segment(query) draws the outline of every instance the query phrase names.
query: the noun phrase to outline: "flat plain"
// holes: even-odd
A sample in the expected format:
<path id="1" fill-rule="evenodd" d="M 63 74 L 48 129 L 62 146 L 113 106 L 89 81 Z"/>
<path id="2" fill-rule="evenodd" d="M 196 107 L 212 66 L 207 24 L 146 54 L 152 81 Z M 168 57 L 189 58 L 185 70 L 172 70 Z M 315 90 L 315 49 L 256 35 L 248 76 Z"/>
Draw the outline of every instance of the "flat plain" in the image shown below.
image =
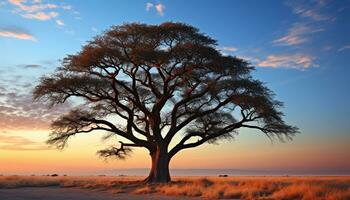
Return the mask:
<path id="1" fill-rule="evenodd" d="M 182 199 L 273 199 L 294 200 L 298 199 L 307 200 L 316 199 L 339 200 L 346 200 L 350 199 L 350 177 L 346 176 L 318 177 L 297 177 L 293 176 L 277 177 L 266 177 L 262 176 L 252 177 L 173 177 L 172 183 L 166 184 L 146 184 L 142 182 L 143 177 L 129 176 L 88 176 L 84 177 L 74 176 L 0 176 L 0 199 L 4 200 L 45 199 L 51 199 L 55 200 L 66 199 L 89 200 L 106 199 L 104 200 L 115 199 L 135 200 L 142 199 L 158 199 L 163 200 Z"/>

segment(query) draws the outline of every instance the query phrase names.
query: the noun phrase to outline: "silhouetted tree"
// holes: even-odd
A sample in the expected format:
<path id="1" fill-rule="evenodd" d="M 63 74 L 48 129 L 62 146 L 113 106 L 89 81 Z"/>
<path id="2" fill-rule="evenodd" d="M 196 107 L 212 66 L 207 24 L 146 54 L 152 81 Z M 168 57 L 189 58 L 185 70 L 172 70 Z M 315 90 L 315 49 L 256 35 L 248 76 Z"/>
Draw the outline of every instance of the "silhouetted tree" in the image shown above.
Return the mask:
<path id="1" fill-rule="evenodd" d="M 63 59 L 61 66 L 53 75 L 42 77 L 41 82 L 34 90 L 35 99 L 45 99 L 53 104 L 60 104 L 72 97 L 80 97 L 85 103 L 83 108 L 72 110 L 67 114 L 60 117 L 52 123 L 52 131 L 48 143 L 63 149 L 69 138 L 77 134 L 101 130 L 109 132 L 111 136 L 117 136 L 127 139 L 113 147 L 97 152 L 104 157 L 113 156 L 123 160 L 135 147 L 143 147 L 149 151 L 152 162 L 151 170 L 146 182 L 170 182 L 169 163 L 172 157 L 182 150 L 196 147 L 205 143 L 213 143 L 219 140 L 232 138 L 237 133 L 239 128 L 249 128 L 259 130 L 270 138 L 289 139 L 297 132 L 297 128 L 286 124 L 282 119 L 281 102 L 274 100 L 272 92 L 261 82 L 252 78 L 250 74 L 254 68 L 245 60 L 235 57 L 223 55 L 216 49 L 216 41 L 200 32 L 192 26 L 180 23 L 164 23 L 160 25 L 128 24 L 116 26 L 96 37 L 86 45 L 76 55 L 69 55 Z M 179 138 L 174 140 L 175 135 Z"/>

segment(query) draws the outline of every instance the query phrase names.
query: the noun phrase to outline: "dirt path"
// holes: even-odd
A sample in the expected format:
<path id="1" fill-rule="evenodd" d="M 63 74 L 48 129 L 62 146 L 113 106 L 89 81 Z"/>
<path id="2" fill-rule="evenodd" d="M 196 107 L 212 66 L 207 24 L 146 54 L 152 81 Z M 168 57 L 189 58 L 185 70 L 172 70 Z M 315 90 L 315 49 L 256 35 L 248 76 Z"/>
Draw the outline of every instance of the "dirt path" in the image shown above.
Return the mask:
<path id="1" fill-rule="evenodd" d="M 107 200 L 177 200 L 181 199 L 188 200 L 199 200 L 199 198 L 174 197 L 163 196 L 157 195 L 143 195 L 121 194 L 112 194 L 101 192 L 97 192 L 84 189 L 67 188 L 51 187 L 44 187 L 42 188 L 27 188 L 5 189 L 0 189 L 0 199 L 3 200 L 102 200 L 100 199 Z"/>

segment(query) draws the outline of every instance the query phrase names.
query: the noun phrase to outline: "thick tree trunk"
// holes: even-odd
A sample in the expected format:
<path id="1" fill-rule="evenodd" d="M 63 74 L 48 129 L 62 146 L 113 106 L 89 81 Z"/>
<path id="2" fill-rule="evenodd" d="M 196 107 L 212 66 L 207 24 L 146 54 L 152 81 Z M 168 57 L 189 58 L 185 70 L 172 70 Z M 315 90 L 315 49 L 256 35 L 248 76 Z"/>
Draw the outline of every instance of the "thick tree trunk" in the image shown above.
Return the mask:
<path id="1" fill-rule="evenodd" d="M 168 152 L 165 150 L 157 149 L 157 150 L 151 153 L 152 163 L 151 171 L 150 171 L 149 175 L 146 179 L 145 181 L 148 183 L 165 183 L 170 182 L 171 178 L 170 179 L 169 166 L 169 162 L 170 160 Z"/>

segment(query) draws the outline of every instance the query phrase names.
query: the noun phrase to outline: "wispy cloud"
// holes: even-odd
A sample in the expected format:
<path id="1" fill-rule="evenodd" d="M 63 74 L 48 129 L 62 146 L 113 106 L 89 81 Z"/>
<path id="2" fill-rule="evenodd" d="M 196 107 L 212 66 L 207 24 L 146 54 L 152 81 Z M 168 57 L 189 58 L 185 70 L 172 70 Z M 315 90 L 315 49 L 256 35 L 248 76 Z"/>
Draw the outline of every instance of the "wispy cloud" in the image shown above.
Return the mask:
<path id="1" fill-rule="evenodd" d="M 259 62 L 261 62 L 261 59 L 257 57 L 249 55 L 241 55 L 237 56 L 237 57 L 245 60 L 250 63 L 254 65 L 258 65 Z"/>
<path id="2" fill-rule="evenodd" d="M 64 5 L 61 7 L 65 10 L 72 10 L 72 6 L 70 5 Z"/>
<path id="3" fill-rule="evenodd" d="M 330 18 L 328 17 L 323 15 L 314 10 L 310 9 L 308 9 L 301 7 L 297 7 L 299 8 L 295 8 L 294 11 L 297 14 L 303 17 L 307 17 L 317 21 L 327 20 Z"/>
<path id="4" fill-rule="evenodd" d="M 165 6 L 163 4 L 159 3 L 158 4 L 157 3 L 155 7 L 157 12 L 160 16 L 164 16 L 164 12 Z"/>
<path id="5" fill-rule="evenodd" d="M 19 29 L 0 29 L 0 37 L 5 37 L 18 39 L 23 40 L 28 40 L 36 42 L 37 40 L 34 36 L 27 32 Z"/>
<path id="6" fill-rule="evenodd" d="M 233 46 L 220 46 L 222 47 L 218 47 L 217 50 L 221 52 L 222 54 L 226 56 L 233 53 L 234 52 L 235 52 L 239 49 Z"/>
<path id="7" fill-rule="evenodd" d="M 295 69 L 304 70 L 311 67 L 316 66 L 313 62 L 314 58 L 308 55 L 297 54 L 294 54 L 290 55 L 272 55 L 268 56 L 265 60 L 260 61 L 257 65 L 257 66 L 262 67 L 283 68 L 291 68 Z"/>
<path id="8" fill-rule="evenodd" d="M 62 21 L 64 20 L 60 20 L 58 19 L 55 21 L 57 25 L 62 26 L 64 26 L 66 24 Z"/>
<path id="9" fill-rule="evenodd" d="M 292 8 L 293 12 L 301 17 L 316 21 L 322 21 L 331 19 L 332 18 L 322 13 L 321 11 L 326 5 L 327 4 L 326 1 L 318 0 L 319 1 L 315 1 L 307 3 L 298 1 L 289 1 L 288 0 L 287 5 Z"/>
<path id="10" fill-rule="evenodd" d="M 146 11 L 149 11 L 153 9 L 154 7 L 155 9 L 158 14 L 158 15 L 163 16 L 164 16 L 164 12 L 165 8 L 164 4 L 160 3 L 155 4 L 148 2 L 146 4 Z"/>
<path id="11" fill-rule="evenodd" d="M 8 2 L 14 5 L 19 9 L 22 11 L 25 11 L 31 13 L 45 10 L 47 9 L 51 9 L 58 8 L 58 5 L 49 3 L 48 4 L 44 4 L 40 1 L 32 1 L 32 4 L 28 5 L 26 3 L 28 2 L 25 0 L 8 0 Z"/>
<path id="12" fill-rule="evenodd" d="M 60 19 L 57 18 L 62 10 L 70 10 L 70 12 L 74 12 L 71 5 L 65 4 L 60 5 L 52 3 L 43 3 L 43 1 L 39 0 L 8 0 L 8 4 L 9 3 L 15 7 L 14 13 L 18 14 L 23 17 L 29 19 L 31 19 L 43 21 L 51 20 L 55 19 L 56 24 L 60 26 L 64 26 L 64 22 Z"/>
<path id="13" fill-rule="evenodd" d="M 21 129 L 29 130 L 27 129 L 36 130 L 47 130 L 51 121 L 57 118 L 61 114 L 67 112 L 71 105 L 68 104 L 61 106 L 56 107 L 52 109 L 49 109 L 47 104 L 45 104 L 38 102 L 33 102 L 32 96 L 29 94 L 17 94 L 13 92 L 7 92 L 2 94 L 2 98 L 3 103 L 0 103 L 0 124 L 3 130 L 23 130 Z M 27 90 L 31 90 L 31 88 L 27 88 Z M 30 84 L 29 87 L 33 87 Z"/>
<path id="14" fill-rule="evenodd" d="M 98 32 L 99 31 L 96 27 L 92 27 L 91 30 L 94 32 Z"/>
<path id="15" fill-rule="evenodd" d="M 26 69 L 40 68 L 44 66 L 37 64 L 26 64 L 24 65 L 20 65 L 20 67 L 22 67 Z"/>
<path id="16" fill-rule="evenodd" d="M 26 77 L 15 75 L 16 73 L 12 71 L 11 73 L 0 73 L 0 124 L 1 130 L 48 130 L 50 122 L 55 119 L 60 115 L 67 112 L 73 106 L 69 103 L 62 105 L 56 106 L 52 108 L 48 108 L 48 103 L 34 101 L 31 93 L 34 86 L 33 83 L 33 77 Z M 40 68 L 42 65 L 32 64 L 20 65 L 20 66 L 29 69 Z M 9 69 L 15 70 L 20 68 L 13 67 Z M 22 70 L 22 74 L 26 74 Z"/>
<path id="17" fill-rule="evenodd" d="M 22 14 L 23 17 L 30 19 L 34 19 L 44 21 L 49 20 L 53 18 L 56 18 L 59 14 L 56 12 L 47 12 L 49 13 L 42 12 L 38 12 L 36 13 L 30 13 Z"/>
<path id="18" fill-rule="evenodd" d="M 342 51 L 349 50 L 350 48 L 350 44 L 348 45 L 346 45 L 338 49 L 338 51 Z"/>
<path id="19" fill-rule="evenodd" d="M 306 43 L 311 39 L 310 35 L 314 33 L 325 31 L 328 23 L 323 22 L 326 21 L 332 21 L 336 18 L 325 12 L 327 7 L 329 5 L 329 1 L 327 0 L 300 1 L 298 0 L 287 0 L 286 5 L 291 8 L 292 12 L 300 18 L 301 22 L 299 22 L 292 24 L 287 33 L 283 36 L 273 41 L 273 44 L 283 46 L 287 46 L 300 45 Z"/>
<path id="20" fill-rule="evenodd" d="M 225 46 L 218 48 L 223 51 L 232 52 L 234 52 L 238 50 L 238 48 L 231 46 Z"/>
<path id="21" fill-rule="evenodd" d="M 48 146 L 43 143 L 34 141 L 31 140 L 23 137 L 17 136 L 13 136 L 2 134 L 0 134 L 0 149 L 3 150 L 14 150 L 18 151 L 43 150 L 48 150 L 49 148 Z"/>
<path id="22" fill-rule="evenodd" d="M 146 4 L 146 11 L 150 11 L 151 9 L 152 7 L 153 9 L 154 5 L 155 4 L 148 2 Z"/>
<path id="23" fill-rule="evenodd" d="M 306 25 L 307 24 L 300 23 L 296 23 L 292 25 L 292 26 L 288 31 L 288 33 L 280 38 L 277 39 L 273 41 L 274 44 L 279 45 L 286 46 L 290 46 L 302 44 L 308 41 L 307 35 L 309 35 L 313 33 L 324 31 L 324 29 L 318 28 L 320 29 L 316 29 Z"/>

